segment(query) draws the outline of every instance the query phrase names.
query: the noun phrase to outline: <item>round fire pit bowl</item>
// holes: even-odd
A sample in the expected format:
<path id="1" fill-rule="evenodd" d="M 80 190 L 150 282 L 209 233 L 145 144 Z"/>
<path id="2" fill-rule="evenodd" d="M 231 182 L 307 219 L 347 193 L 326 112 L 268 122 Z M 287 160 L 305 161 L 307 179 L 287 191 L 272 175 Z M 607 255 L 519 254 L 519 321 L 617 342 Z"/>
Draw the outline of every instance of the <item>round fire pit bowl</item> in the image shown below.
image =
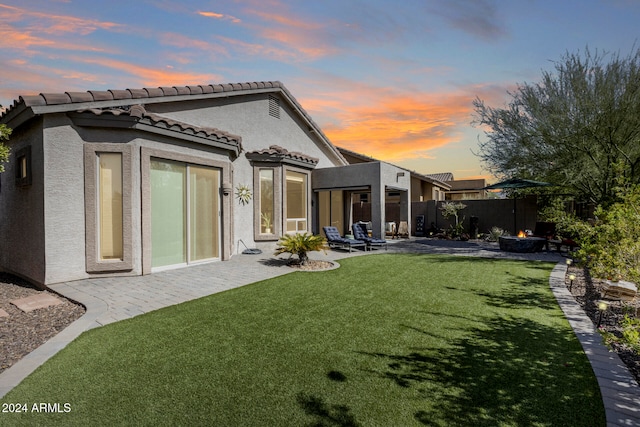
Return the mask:
<path id="1" fill-rule="evenodd" d="M 546 238 L 532 237 L 501 236 L 499 239 L 499 246 L 501 250 L 509 252 L 526 253 L 537 252 L 542 251 L 546 243 Z"/>

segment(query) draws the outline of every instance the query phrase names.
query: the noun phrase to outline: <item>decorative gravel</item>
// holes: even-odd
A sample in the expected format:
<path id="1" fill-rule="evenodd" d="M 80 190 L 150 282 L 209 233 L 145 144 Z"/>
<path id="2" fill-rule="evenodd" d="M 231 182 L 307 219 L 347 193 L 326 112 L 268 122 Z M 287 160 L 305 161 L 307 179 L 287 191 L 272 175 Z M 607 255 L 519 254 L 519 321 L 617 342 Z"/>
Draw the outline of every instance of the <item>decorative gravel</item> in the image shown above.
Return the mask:
<path id="1" fill-rule="evenodd" d="M 331 269 L 335 267 L 335 264 L 329 261 L 324 261 L 310 260 L 304 265 L 302 265 L 296 260 L 288 263 L 288 266 L 295 269 L 305 271 L 319 271 Z"/>
<path id="2" fill-rule="evenodd" d="M 632 302 L 624 302 L 607 299 L 608 307 L 602 318 L 597 304 L 602 300 L 603 290 L 602 280 L 591 277 L 588 270 L 578 266 L 570 266 L 567 272 L 566 283 L 569 290 L 570 281 L 567 276 L 572 273 L 576 276 L 570 291 L 576 300 L 596 326 L 600 320 L 601 328 L 618 336 L 622 335 L 621 321 L 625 315 L 637 318 L 640 313 L 640 307 L 639 296 Z M 615 343 L 610 346 L 610 350 L 616 352 L 622 361 L 627 367 L 638 383 L 640 383 L 640 354 L 627 346 Z"/>
<path id="3" fill-rule="evenodd" d="M 9 316 L 0 316 L 0 372 L 7 369 L 33 350 L 43 344 L 85 313 L 84 307 L 72 302 L 57 294 L 47 291 L 39 290 L 26 281 L 7 274 L 0 273 L 0 309 L 5 311 Z M 44 292 L 50 294 L 63 301 L 61 304 L 39 309 L 26 313 L 14 306 L 11 301 L 39 294 Z"/>

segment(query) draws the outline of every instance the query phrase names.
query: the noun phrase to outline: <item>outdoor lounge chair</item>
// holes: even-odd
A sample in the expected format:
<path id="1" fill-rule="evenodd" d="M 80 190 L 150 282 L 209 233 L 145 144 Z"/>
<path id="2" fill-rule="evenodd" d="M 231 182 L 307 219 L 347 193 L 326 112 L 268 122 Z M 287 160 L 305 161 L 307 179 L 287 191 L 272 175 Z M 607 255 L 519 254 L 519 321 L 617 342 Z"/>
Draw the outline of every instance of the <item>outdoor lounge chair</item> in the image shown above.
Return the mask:
<path id="1" fill-rule="evenodd" d="M 387 251 L 387 241 L 383 239 L 380 239 L 369 237 L 367 229 L 365 224 L 361 223 L 356 223 L 352 225 L 352 228 L 355 239 L 361 240 L 366 242 L 367 248 L 371 249 L 374 247 L 384 247 Z"/>
<path id="2" fill-rule="evenodd" d="M 366 252 L 367 246 L 366 242 L 362 240 L 352 239 L 343 238 L 340 234 L 337 228 L 332 226 L 324 226 L 323 228 L 327 241 L 330 248 L 340 248 L 344 249 L 348 248 L 350 253 L 352 250 L 352 248 L 359 247 L 363 248 Z"/>

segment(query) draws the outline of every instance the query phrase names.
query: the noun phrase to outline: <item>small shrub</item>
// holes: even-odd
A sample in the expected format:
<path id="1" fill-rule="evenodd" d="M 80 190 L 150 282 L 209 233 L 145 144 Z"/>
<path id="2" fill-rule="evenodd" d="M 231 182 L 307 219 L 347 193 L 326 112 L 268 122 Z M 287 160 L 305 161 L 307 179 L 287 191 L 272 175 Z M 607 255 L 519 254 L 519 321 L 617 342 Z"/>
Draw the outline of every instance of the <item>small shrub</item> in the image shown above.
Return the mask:
<path id="1" fill-rule="evenodd" d="M 621 336 L 617 336 L 613 333 L 605 330 L 604 328 L 600 328 L 599 331 L 606 345 L 610 347 L 615 343 L 628 347 L 636 352 L 640 351 L 640 319 L 634 318 L 626 314 L 625 314 L 624 318 L 620 323 L 622 330 Z"/>
<path id="2" fill-rule="evenodd" d="M 588 228 L 579 241 L 581 248 L 578 253 L 581 258 L 586 260 L 593 276 L 618 280 L 640 281 L 640 232 L 640 184 L 626 190 L 618 202 L 606 207 L 599 206 L 595 212 L 598 220 L 594 226 Z"/>
<path id="3" fill-rule="evenodd" d="M 307 232 L 282 236 L 279 241 L 276 249 L 274 255 L 278 255 L 284 253 L 288 253 L 298 256 L 300 264 L 304 265 L 308 262 L 308 257 L 307 253 L 311 251 L 327 250 L 326 239 L 319 235 L 314 235 Z"/>
<path id="4" fill-rule="evenodd" d="M 622 332 L 624 343 L 636 351 L 640 351 L 640 319 L 630 317 L 629 315 L 625 315 L 623 320 L 621 322 L 621 327 L 623 328 L 623 332 Z"/>
<path id="5" fill-rule="evenodd" d="M 507 234 L 506 233 L 502 228 L 495 226 L 493 227 L 492 227 L 488 234 L 487 239 L 488 241 L 492 242 L 496 242 L 500 239 L 498 238 Z"/>

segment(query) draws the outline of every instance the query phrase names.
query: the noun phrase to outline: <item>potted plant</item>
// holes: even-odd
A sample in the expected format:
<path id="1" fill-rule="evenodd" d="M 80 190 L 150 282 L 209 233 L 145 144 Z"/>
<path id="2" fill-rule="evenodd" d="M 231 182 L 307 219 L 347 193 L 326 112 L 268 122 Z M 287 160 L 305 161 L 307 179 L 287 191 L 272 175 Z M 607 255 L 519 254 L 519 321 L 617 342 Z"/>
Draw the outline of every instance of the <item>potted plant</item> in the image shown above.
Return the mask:
<path id="1" fill-rule="evenodd" d="M 264 213 L 261 213 L 262 223 L 264 230 L 265 234 L 271 234 L 271 217 L 270 213 L 266 212 L 262 212 Z"/>

